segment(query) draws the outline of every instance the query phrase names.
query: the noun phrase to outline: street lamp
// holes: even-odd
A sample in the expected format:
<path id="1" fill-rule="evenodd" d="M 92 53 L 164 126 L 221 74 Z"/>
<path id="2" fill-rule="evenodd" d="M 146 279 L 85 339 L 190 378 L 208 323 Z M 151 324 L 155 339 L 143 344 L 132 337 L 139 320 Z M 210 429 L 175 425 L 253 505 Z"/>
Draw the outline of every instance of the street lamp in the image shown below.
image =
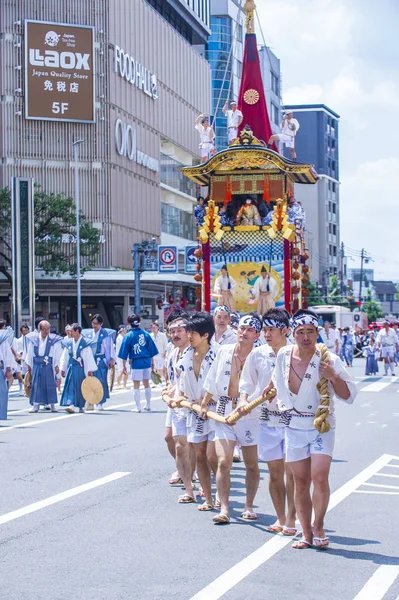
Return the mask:
<path id="1" fill-rule="evenodd" d="M 140 279 L 141 273 L 145 271 L 157 271 L 157 260 L 152 254 L 158 251 L 158 245 L 155 237 L 150 240 L 152 241 L 144 241 L 141 243 L 135 243 L 131 253 L 133 260 L 133 268 L 135 279 L 135 307 L 134 309 L 136 314 L 140 315 L 141 282 Z"/>
<path id="2" fill-rule="evenodd" d="M 79 145 L 85 141 L 84 139 L 80 139 L 73 142 L 75 166 L 75 195 L 76 217 L 76 241 L 77 249 L 76 253 L 77 271 L 77 320 L 80 325 L 82 325 L 81 289 L 81 275 L 80 252 L 80 209 L 79 186 L 78 160 L 79 158 Z"/>

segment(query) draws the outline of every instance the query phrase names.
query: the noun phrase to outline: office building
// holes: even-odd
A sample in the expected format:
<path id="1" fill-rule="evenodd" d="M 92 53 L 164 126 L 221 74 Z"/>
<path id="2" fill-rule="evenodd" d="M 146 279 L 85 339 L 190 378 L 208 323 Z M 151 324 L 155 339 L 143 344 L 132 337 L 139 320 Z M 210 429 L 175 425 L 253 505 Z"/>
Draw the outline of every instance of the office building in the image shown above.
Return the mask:
<path id="1" fill-rule="evenodd" d="M 259 55 L 263 84 L 266 97 L 268 113 L 273 134 L 281 132 L 282 111 L 281 102 L 281 78 L 280 61 L 268 46 L 263 45 L 259 50 Z"/>
<path id="2" fill-rule="evenodd" d="M 337 274 L 339 278 L 343 277 L 340 250 L 339 149 L 339 115 L 323 104 L 313 105 L 290 105 L 285 107 L 293 110 L 294 116 L 300 123 L 300 128 L 296 138 L 296 151 L 299 162 L 309 163 L 314 165 L 320 177 L 318 183 L 313 186 L 307 185 L 295 186 L 295 197 L 302 203 L 307 215 L 305 236 L 309 247 L 310 261 L 313 281 L 325 288 L 328 284 L 330 275 Z M 290 158 L 289 152 L 284 148 L 284 154 Z"/>
<path id="3" fill-rule="evenodd" d="M 215 130 L 217 151 L 227 147 L 228 143 L 227 136 L 227 119 L 223 114 L 222 109 L 226 101 L 238 100 L 238 96 L 242 71 L 243 51 L 243 27 L 245 15 L 241 7 L 242 2 L 235 0 L 211 0 L 211 17 L 210 21 L 211 33 L 208 39 L 205 56 L 211 66 L 212 78 L 212 122 Z"/>
<path id="4" fill-rule="evenodd" d="M 209 31 L 210 13 L 209 0 L 137 0 L 130 2 L 115 0 L 73 0 L 65 3 L 54 0 L 39 3 L 26 0 L 8 0 L 2 10 L 0 25 L 0 70 L 5 76 L 0 79 L 0 187 L 8 186 L 12 176 L 31 177 L 47 192 L 62 193 L 74 197 L 74 169 L 72 141 L 84 139 L 79 148 L 79 172 L 82 211 L 100 231 L 102 243 L 97 268 L 85 274 L 82 284 L 84 326 L 93 312 L 103 312 L 107 325 L 116 326 L 123 321 L 133 303 L 133 280 L 131 250 L 134 243 L 155 238 L 158 243 L 174 243 L 180 248 L 193 239 L 192 212 L 196 194 L 195 186 L 184 180 L 179 171 L 180 165 L 190 165 L 199 160 L 198 135 L 193 126 L 198 112 L 210 112 L 210 66 L 196 51 L 196 45 L 205 45 Z M 74 67 L 90 74 L 77 76 L 94 80 L 94 91 L 80 103 L 80 108 L 92 108 L 93 118 L 62 121 L 50 113 L 50 120 L 41 120 L 41 106 L 35 106 L 36 116 L 29 118 L 28 88 L 24 80 L 25 49 L 29 60 L 27 67 L 62 61 L 63 68 L 55 69 L 58 82 L 50 82 L 52 70 L 40 67 L 47 74 L 37 79 L 40 92 L 52 89 L 53 112 L 68 111 L 68 103 L 58 96 L 64 91 L 77 91 L 77 84 L 68 82 L 69 69 Z M 38 269 L 36 314 L 45 316 L 58 331 L 68 322 L 76 321 L 76 282 L 69 277 L 50 278 Z M 179 287 L 179 293 L 186 295 L 193 290 L 193 278 L 187 274 L 163 275 L 143 273 L 141 304 L 149 314 L 155 314 L 156 299 L 165 289 L 167 294 Z M 61 46 L 73 47 L 77 33 L 66 35 L 66 24 L 93 27 L 91 48 L 82 52 L 60 52 Z M 26 19 L 42 23 L 47 30 L 34 41 L 36 45 L 28 48 L 25 33 Z M 0 280 L 0 312 L 8 314 L 10 288 L 6 280 Z"/>

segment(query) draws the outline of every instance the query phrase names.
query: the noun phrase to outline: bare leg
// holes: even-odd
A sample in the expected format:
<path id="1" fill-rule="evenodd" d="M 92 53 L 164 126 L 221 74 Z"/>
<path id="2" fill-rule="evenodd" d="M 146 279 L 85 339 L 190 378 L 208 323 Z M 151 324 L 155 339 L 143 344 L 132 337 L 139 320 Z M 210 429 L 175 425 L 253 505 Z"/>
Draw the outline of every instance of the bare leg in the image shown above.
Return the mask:
<path id="1" fill-rule="evenodd" d="M 260 476 L 258 461 L 258 451 L 257 445 L 252 446 L 241 446 L 244 461 L 246 468 L 246 497 L 245 510 L 247 511 L 253 512 L 253 506 L 255 497 L 259 486 Z"/>
<path id="2" fill-rule="evenodd" d="M 198 472 L 199 481 L 203 491 L 205 498 L 205 502 L 212 505 L 213 504 L 211 482 L 211 475 L 210 466 L 207 459 L 207 441 L 202 442 L 194 444 L 196 454 L 197 474 Z"/>
<path id="3" fill-rule="evenodd" d="M 277 520 L 275 524 L 282 526 L 286 524 L 285 505 L 286 489 L 284 479 L 284 462 L 283 458 L 278 460 L 274 460 L 267 463 L 269 472 L 269 491 L 277 516 Z"/>
<path id="4" fill-rule="evenodd" d="M 272 144 L 279 139 L 279 136 L 275 134 L 275 135 L 270 136 L 269 140 L 268 141 L 268 145 L 271 145 Z"/>
<path id="5" fill-rule="evenodd" d="M 230 481 L 230 473 L 232 465 L 235 441 L 231 440 L 215 440 L 215 449 L 218 461 L 218 465 L 216 478 L 216 482 L 218 495 L 221 505 L 220 513 L 229 516 L 229 503 Z"/>
<path id="6" fill-rule="evenodd" d="M 311 458 L 307 458 L 302 460 L 288 463 L 294 478 L 295 488 L 294 498 L 298 516 L 303 532 L 303 537 L 307 542 L 312 543 L 313 536 L 311 523 L 312 507 L 312 503 L 310 494 L 311 476 Z"/>
<path id="7" fill-rule="evenodd" d="M 168 448 L 169 452 L 174 459 L 176 458 L 175 446 L 175 442 L 172 433 L 172 427 L 165 427 L 165 434 L 164 438 Z"/>
<path id="8" fill-rule="evenodd" d="M 208 441 L 207 444 L 207 458 L 210 465 L 212 471 L 215 475 L 216 477 L 218 461 L 215 449 L 215 442 L 213 441 Z"/>
<path id="9" fill-rule="evenodd" d="M 294 499 L 294 493 L 295 489 L 294 480 L 290 467 L 290 464 L 286 464 L 286 489 L 287 509 L 286 526 L 289 528 L 295 528 L 296 514 L 295 504 Z"/>
<path id="10" fill-rule="evenodd" d="M 315 515 L 314 522 L 314 533 L 316 537 L 325 538 L 324 525 L 324 518 L 327 510 L 330 497 L 329 476 L 331 461 L 332 460 L 330 456 L 320 454 L 320 455 L 311 455 L 311 477 L 314 488 L 312 500 Z"/>
<path id="11" fill-rule="evenodd" d="M 191 469 L 189 445 L 185 436 L 175 436 L 174 439 L 175 443 L 176 459 L 176 463 L 177 469 L 181 478 L 182 478 L 186 493 L 189 495 L 193 496 L 192 473 Z"/>
<path id="12" fill-rule="evenodd" d="M 196 470 L 196 454 L 194 446 L 192 443 L 189 443 L 189 457 L 191 468 L 191 478 L 193 478 L 193 476 Z"/>
<path id="13" fill-rule="evenodd" d="M 127 388 L 128 374 L 127 372 L 125 375 L 124 373 L 123 382 L 123 387 L 126 389 Z"/>

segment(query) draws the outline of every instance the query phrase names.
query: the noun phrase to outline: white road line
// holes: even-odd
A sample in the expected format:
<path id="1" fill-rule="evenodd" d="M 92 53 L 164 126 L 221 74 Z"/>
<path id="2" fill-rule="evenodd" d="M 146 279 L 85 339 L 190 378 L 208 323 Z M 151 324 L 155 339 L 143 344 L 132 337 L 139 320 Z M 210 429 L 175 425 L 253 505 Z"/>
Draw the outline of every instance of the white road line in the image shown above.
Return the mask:
<path id="1" fill-rule="evenodd" d="M 399 465 L 392 464 L 388 464 L 387 466 L 386 464 L 386 467 L 397 468 L 399 468 Z"/>
<path id="2" fill-rule="evenodd" d="M 393 381 L 385 382 L 374 382 L 366 386 L 359 391 L 363 392 L 379 392 L 381 391 L 393 383 L 395 381 L 391 380 Z M 398 378 L 392 378 L 395 380 Z"/>
<path id="3" fill-rule="evenodd" d="M 399 566 L 393 565 L 381 565 L 373 574 L 362 589 L 353 600 L 381 600 L 399 575 Z"/>
<path id="4" fill-rule="evenodd" d="M 25 428 L 32 427 L 38 424 L 45 424 L 56 421 L 73 418 L 80 417 L 88 413 L 77 413 L 73 414 L 67 414 L 45 419 L 38 419 L 16 425 L 4 427 L 0 427 L 0 434 L 8 431 L 20 428 Z M 104 411 L 109 411 L 121 408 L 130 406 L 135 405 L 135 401 L 121 404 L 105 407 Z M 160 400 L 160 398 L 152 398 L 152 401 L 156 401 Z M 144 407 L 145 403 L 145 400 L 141 401 L 141 403 Z"/>
<path id="5" fill-rule="evenodd" d="M 372 487 L 381 488 L 395 489 L 399 490 L 399 486 L 392 485 L 386 484 L 377 484 L 365 482 L 367 483 L 363 484 L 363 485 Z"/>
<path id="6" fill-rule="evenodd" d="M 386 477 L 395 478 L 399 478 L 399 475 L 392 474 L 386 473 L 376 473 L 376 476 Z"/>
<path id="7" fill-rule="evenodd" d="M 0 525 L 4 524 L 42 509 L 85 492 L 106 484 L 117 480 L 130 474 L 130 472 L 115 472 L 107 476 L 79 486 L 52 496 L 43 500 L 34 503 L 17 510 L 5 514 L 0 517 Z"/>
<path id="8" fill-rule="evenodd" d="M 369 494 L 388 495 L 399 495 L 399 492 L 380 491 L 364 490 L 355 490 L 354 493 L 361 494 Z"/>
<path id="9" fill-rule="evenodd" d="M 292 543 L 292 539 L 286 539 L 283 537 L 275 536 L 241 561 L 233 566 L 207 586 L 193 596 L 190 600 L 218 600 L 251 573 L 285 547 Z M 328 511 L 334 508 L 344 500 L 360 486 L 393 459 L 392 455 L 384 454 L 370 465 L 342 486 L 331 495 Z M 394 492 L 384 492 L 387 493 L 396 493 Z"/>

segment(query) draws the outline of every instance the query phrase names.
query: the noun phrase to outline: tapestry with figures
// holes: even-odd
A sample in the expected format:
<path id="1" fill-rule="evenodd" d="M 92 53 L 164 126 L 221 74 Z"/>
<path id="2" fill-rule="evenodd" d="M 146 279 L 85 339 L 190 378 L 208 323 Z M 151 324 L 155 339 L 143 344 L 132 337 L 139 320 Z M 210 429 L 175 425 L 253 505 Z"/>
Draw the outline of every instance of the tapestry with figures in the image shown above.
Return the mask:
<path id="1" fill-rule="evenodd" d="M 280 230 L 274 239 L 270 238 L 265 230 L 251 231 L 235 231 L 225 231 L 220 242 L 211 234 L 209 239 L 210 243 L 211 306 L 212 311 L 216 308 L 218 301 L 218 296 L 215 292 L 215 281 L 221 274 L 221 266 L 227 265 L 229 275 L 234 281 L 235 285 L 232 290 L 236 310 L 242 313 L 256 311 L 258 306 L 258 301 L 254 292 L 255 283 L 262 275 L 262 266 L 268 280 L 268 286 L 276 306 L 284 307 L 284 240 Z"/>

